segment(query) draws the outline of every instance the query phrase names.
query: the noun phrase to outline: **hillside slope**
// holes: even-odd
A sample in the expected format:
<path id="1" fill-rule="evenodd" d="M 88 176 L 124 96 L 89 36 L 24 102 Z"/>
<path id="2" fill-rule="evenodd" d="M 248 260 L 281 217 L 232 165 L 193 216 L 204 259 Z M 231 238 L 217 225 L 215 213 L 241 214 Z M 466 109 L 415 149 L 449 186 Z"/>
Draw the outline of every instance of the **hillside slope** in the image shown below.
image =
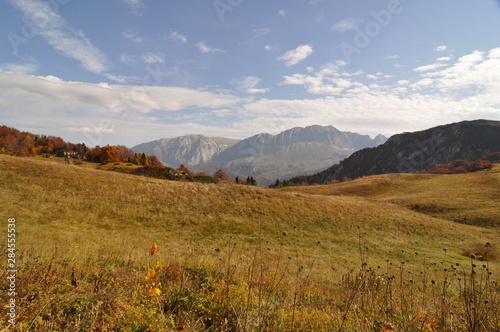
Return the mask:
<path id="1" fill-rule="evenodd" d="M 309 182 L 324 183 L 334 180 L 341 180 L 345 178 L 356 178 L 367 175 L 394 173 L 410 173 L 430 168 L 439 163 L 462 159 L 474 160 L 488 153 L 500 151 L 500 121 L 476 120 L 456 123 L 437 127 L 422 131 L 395 135 L 382 145 L 375 148 L 364 149 L 355 153 L 340 163 L 310 177 Z"/>
<path id="2" fill-rule="evenodd" d="M 325 196 L 265 189 L 229 184 L 218 185 L 174 182 L 140 177 L 61 164 L 30 158 L 19 158 L 0 155 L 0 198 L 3 203 L 2 213 L 6 217 L 14 216 L 20 220 L 20 227 L 27 238 L 32 240 L 41 237 L 53 241 L 69 250 L 70 241 L 63 240 L 68 236 L 78 243 L 85 243 L 101 233 L 144 246 L 154 240 L 173 248 L 215 246 L 223 246 L 229 236 L 236 237 L 244 246 L 255 242 L 259 234 L 272 243 L 283 242 L 284 248 L 308 256 L 322 257 L 325 262 L 334 259 L 348 266 L 356 263 L 358 227 L 369 233 L 366 245 L 373 248 L 373 259 L 377 260 L 397 256 L 403 246 L 428 252 L 430 257 L 440 254 L 439 248 L 445 245 L 457 256 L 469 243 L 489 240 L 497 235 L 496 231 L 477 228 L 431 217 L 392 203 L 359 197 Z M 289 233 L 285 239 L 279 235 L 283 232 Z M 138 238 L 134 237 L 137 232 L 142 235 Z"/>
<path id="3" fill-rule="evenodd" d="M 496 165 L 493 169 L 462 174 L 444 175 L 414 174 L 389 174 L 369 176 L 350 181 L 321 186 L 291 187 L 282 190 L 289 192 L 333 196 L 350 196 L 370 198 L 378 201 L 389 202 L 422 213 L 460 223 L 483 226 L 500 228 L 500 165 Z"/>
<path id="4" fill-rule="evenodd" d="M 57 331 L 105 330 L 156 331 L 380 331 L 385 326 L 404 331 L 414 331 L 419 326 L 449 326 L 442 331 L 471 331 L 470 306 L 478 306 L 486 326 L 478 331 L 493 331 L 499 325 L 498 280 L 499 263 L 494 256 L 499 229 L 476 227 L 457 223 L 374 198 L 379 195 L 390 195 L 394 186 L 404 189 L 406 184 L 421 185 L 425 193 L 429 185 L 425 180 L 434 178 L 388 180 L 385 187 L 383 179 L 350 188 L 351 196 L 282 191 L 231 184 L 207 184 L 167 181 L 65 164 L 63 159 L 23 158 L 0 155 L 0 197 L 4 226 L 15 218 L 15 250 L 7 250 L 7 232 L 3 232 L 0 250 L 16 256 L 16 330 Z M 486 262 L 472 261 L 464 252 L 477 253 L 476 248 L 484 249 L 487 241 Z M 473 300 L 463 299 L 462 279 L 477 280 L 465 289 L 473 294 Z M 12 288 L 12 280 L 0 278 L 0 288 Z M 11 300 L 6 292 L 1 292 L 0 300 L 6 303 Z M 7 315 L 1 315 L 0 326 L 7 326 Z M 476 203 L 489 199 L 485 195 L 474 198 Z M 455 199 L 445 190 L 441 199 Z M 335 186 L 314 186 L 321 191 Z"/>

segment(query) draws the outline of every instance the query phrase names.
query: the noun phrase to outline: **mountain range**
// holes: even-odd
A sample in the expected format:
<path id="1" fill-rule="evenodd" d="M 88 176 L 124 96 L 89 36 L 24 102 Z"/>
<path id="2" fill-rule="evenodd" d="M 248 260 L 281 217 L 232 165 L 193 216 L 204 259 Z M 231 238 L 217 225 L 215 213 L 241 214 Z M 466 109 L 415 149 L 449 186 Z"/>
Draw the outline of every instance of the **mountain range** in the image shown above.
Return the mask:
<path id="1" fill-rule="evenodd" d="M 339 181 L 345 178 L 356 178 L 367 175 L 397 173 L 412 173 L 431 168 L 438 164 L 445 164 L 451 161 L 463 159 L 476 160 L 489 153 L 500 152 L 500 121 L 476 120 L 474 121 L 466 121 L 435 127 L 427 130 L 410 133 L 405 133 L 394 135 L 382 145 L 372 148 L 368 148 L 358 151 L 338 164 L 309 177 L 308 183 L 326 183 L 333 180 Z"/>
<path id="2" fill-rule="evenodd" d="M 132 148 L 134 152 L 156 155 L 163 163 L 173 167 L 185 164 L 194 171 L 212 174 L 221 169 L 225 171 L 232 177 L 253 176 L 261 186 L 272 183 L 278 178 L 285 178 L 303 174 L 315 174 L 307 177 L 308 183 L 326 183 L 334 180 L 338 181 L 348 178 L 352 179 L 368 175 L 394 173 L 412 173 L 432 168 L 437 164 L 445 164 L 451 161 L 463 159 L 475 160 L 489 153 L 500 152 L 500 121 L 475 120 L 448 124 L 416 132 L 397 134 L 388 139 L 380 134 L 373 139 L 366 135 L 340 131 L 332 126 L 314 126 L 293 128 L 276 135 L 260 134 L 241 140 L 208 137 L 200 135 L 192 135 L 144 143 Z"/>
<path id="3" fill-rule="evenodd" d="M 218 137 L 209 137 L 201 135 L 189 135 L 178 137 L 161 139 L 146 143 L 143 143 L 133 147 L 132 150 L 137 153 L 144 153 L 148 155 L 155 155 L 163 163 L 168 166 L 176 168 L 183 164 L 187 166 L 192 166 L 210 161 L 213 155 L 221 152 L 239 142 L 240 140 Z"/>
<path id="4" fill-rule="evenodd" d="M 241 140 L 199 135 L 191 135 L 173 138 L 168 138 L 140 144 L 131 148 L 134 152 L 157 156 L 161 162 L 169 166 L 174 167 L 184 164 L 196 172 L 204 172 L 211 175 L 219 169 L 226 171 L 231 177 L 240 176 L 254 176 L 260 185 L 270 183 L 278 178 L 289 177 L 300 174 L 311 174 L 324 169 L 346 158 L 356 151 L 365 148 L 374 147 L 385 142 L 387 138 L 380 134 L 372 140 L 368 135 L 340 131 L 332 126 L 323 126 L 316 125 L 303 128 L 298 127 L 287 130 L 277 135 L 265 134 L 260 134 Z"/>

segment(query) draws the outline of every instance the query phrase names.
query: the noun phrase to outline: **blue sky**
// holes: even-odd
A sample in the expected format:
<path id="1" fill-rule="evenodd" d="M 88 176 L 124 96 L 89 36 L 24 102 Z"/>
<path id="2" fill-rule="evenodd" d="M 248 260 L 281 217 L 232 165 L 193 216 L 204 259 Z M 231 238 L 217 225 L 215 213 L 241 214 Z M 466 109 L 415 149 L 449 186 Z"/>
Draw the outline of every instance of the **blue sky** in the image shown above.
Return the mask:
<path id="1" fill-rule="evenodd" d="M 356 0 L 344 1 L 322 0 L 194 0 L 186 1 L 128 0 L 2 0 L 0 7 L 0 123 L 35 133 L 56 135 L 73 142 L 84 142 L 89 145 L 123 144 L 129 146 L 156 139 L 191 134 L 243 138 L 262 132 L 277 133 L 296 126 L 332 125 L 341 130 L 373 135 L 381 133 L 388 136 L 399 132 L 419 130 L 446 123 L 482 118 L 500 120 L 500 2 L 495 0 Z"/>

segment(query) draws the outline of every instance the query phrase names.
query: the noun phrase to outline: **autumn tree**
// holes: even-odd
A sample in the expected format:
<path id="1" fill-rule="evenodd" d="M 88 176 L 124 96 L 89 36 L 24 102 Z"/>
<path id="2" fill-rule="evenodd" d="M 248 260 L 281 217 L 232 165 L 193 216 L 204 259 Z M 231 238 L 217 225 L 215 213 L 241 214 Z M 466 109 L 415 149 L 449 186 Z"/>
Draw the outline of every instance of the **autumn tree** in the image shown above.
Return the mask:
<path id="1" fill-rule="evenodd" d="M 181 164 L 177 170 L 182 173 L 188 174 L 192 174 L 191 170 L 186 166 L 183 164 Z"/>
<path id="2" fill-rule="evenodd" d="M 125 146 L 121 145 L 116 146 L 120 153 L 120 159 L 121 161 L 132 162 L 132 161 L 134 157 L 134 152 L 130 149 Z"/>
<path id="3" fill-rule="evenodd" d="M 101 151 L 101 156 L 100 154 L 99 161 L 103 164 L 117 162 L 121 161 L 121 153 L 119 148 L 115 146 L 112 146 L 108 145 L 104 147 L 103 147 Z"/>
<path id="4" fill-rule="evenodd" d="M 98 145 L 91 149 L 90 154 L 92 162 L 93 161 L 98 162 L 100 161 L 100 157 L 102 153 L 102 148 Z"/>
<path id="5" fill-rule="evenodd" d="M 5 153 L 16 155 L 23 155 L 32 154 L 36 153 L 35 140 L 34 135 L 28 132 L 22 132 L 16 129 L 5 126 L 0 126 L 0 150 Z"/>
<path id="6" fill-rule="evenodd" d="M 147 156 L 148 164 L 155 167 L 164 167 L 163 163 L 155 156 Z"/>
<path id="7" fill-rule="evenodd" d="M 231 181 L 229 176 L 228 175 L 225 171 L 219 169 L 218 171 L 214 173 L 213 177 L 217 178 L 221 180 L 230 182 Z"/>
<path id="8" fill-rule="evenodd" d="M 77 144 L 73 147 L 73 151 L 80 154 L 87 154 L 88 149 L 85 143 L 81 143 Z"/>

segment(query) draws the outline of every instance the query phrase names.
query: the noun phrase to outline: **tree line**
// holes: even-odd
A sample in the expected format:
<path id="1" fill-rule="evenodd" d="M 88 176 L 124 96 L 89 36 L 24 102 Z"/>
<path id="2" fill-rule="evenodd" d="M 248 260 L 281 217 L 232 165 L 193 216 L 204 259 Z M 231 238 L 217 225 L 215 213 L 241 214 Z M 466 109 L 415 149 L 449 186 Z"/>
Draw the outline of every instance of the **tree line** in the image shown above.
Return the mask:
<path id="1" fill-rule="evenodd" d="M 0 153 L 18 156 L 32 156 L 37 155 L 63 157 L 69 156 L 75 159 L 80 159 L 104 164 L 116 162 L 127 162 L 139 165 L 162 166 L 162 164 L 156 156 L 151 156 L 141 153 L 137 154 L 130 149 L 122 145 L 115 146 L 109 145 L 104 146 L 88 147 L 83 143 L 76 144 L 64 141 L 61 137 L 32 134 L 33 133 L 22 131 L 4 125 L 0 127 Z"/>

